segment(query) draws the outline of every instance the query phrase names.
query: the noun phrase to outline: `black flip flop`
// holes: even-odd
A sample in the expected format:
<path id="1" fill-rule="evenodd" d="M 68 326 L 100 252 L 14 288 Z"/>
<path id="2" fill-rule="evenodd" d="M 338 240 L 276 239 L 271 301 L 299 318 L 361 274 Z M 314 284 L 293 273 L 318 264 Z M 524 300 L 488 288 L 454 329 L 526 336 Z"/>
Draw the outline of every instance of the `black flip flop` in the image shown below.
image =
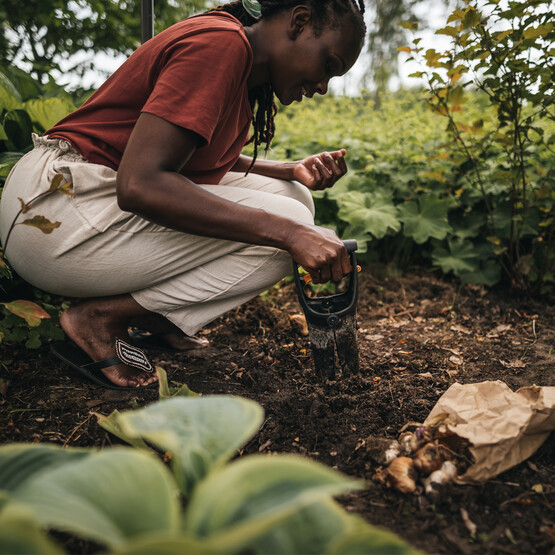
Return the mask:
<path id="1" fill-rule="evenodd" d="M 69 341 L 62 341 L 51 344 L 50 350 L 54 355 L 84 376 L 93 382 L 107 389 L 130 391 L 135 391 L 145 389 L 151 389 L 159 387 L 157 381 L 146 386 L 132 387 L 119 386 L 111 382 L 101 371 L 101 369 L 118 364 L 124 363 L 147 372 L 153 372 L 154 370 L 152 366 L 142 351 L 118 339 L 116 342 L 116 350 L 117 356 L 95 362 L 81 349 L 76 345 Z"/>
<path id="2" fill-rule="evenodd" d="M 176 331 L 175 329 L 165 330 L 151 333 L 141 329 L 133 329 L 128 332 L 132 345 L 141 349 L 144 349 L 170 353 L 184 353 L 196 348 L 184 349 L 177 349 L 168 345 L 164 338 L 168 334 Z M 204 348 L 204 346 L 199 346 L 198 348 Z"/>

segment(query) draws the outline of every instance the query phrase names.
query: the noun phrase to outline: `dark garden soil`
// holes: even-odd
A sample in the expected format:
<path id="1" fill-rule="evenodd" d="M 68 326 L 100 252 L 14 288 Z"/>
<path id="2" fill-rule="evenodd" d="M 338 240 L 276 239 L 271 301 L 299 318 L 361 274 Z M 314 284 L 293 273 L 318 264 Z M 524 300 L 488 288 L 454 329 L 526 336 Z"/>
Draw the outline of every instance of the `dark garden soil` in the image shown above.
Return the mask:
<path id="1" fill-rule="evenodd" d="M 429 553 L 555 553 L 554 433 L 531 458 L 481 486 L 449 486 L 440 501 L 434 504 L 421 494 L 403 494 L 370 481 L 377 466 L 368 456 L 362 440 L 370 436 L 396 438 L 405 423 L 424 420 L 440 396 L 451 384 L 501 380 L 514 390 L 526 385 L 555 385 L 555 307 L 548 301 L 537 302 L 508 293 L 490 293 L 479 287 L 459 286 L 422 273 L 400 277 L 377 277 L 367 270 L 361 275 L 358 317 L 361 375 L 322 384 L 313 368 L 308 340 L 294 328 L 289 316 L 301 312 L 291 284 L 271 293 L 269 300 L 256 299 L 224 316 L 202 332 L 210 341 L 209 348 L 183 354 L 152 357 L 175 382 L 185 383 L 199 394 L 236 394 L 261 402 L 267 415 L 260 431 L 241 453 L 284 452 L 303 454 L 352 476 L 369 480 L 370 489 L 341 498 L 344 506 L 374 524 L 394 531 L 413 545 Z M 156 391 L 136 393 L 104 390 L 85 382 L 50 355 L 46 346 L 34 352 L 4 345 L 0 347 L 1 372 L 0 429 L 1 442 L 49 442 L 69 446 L 105 446 L 119 442 L 98 426 L 93 411 L 104 414 L 150 403 L 158 397 Z M 472 522 L 478 529 L 471 535 Z"/>

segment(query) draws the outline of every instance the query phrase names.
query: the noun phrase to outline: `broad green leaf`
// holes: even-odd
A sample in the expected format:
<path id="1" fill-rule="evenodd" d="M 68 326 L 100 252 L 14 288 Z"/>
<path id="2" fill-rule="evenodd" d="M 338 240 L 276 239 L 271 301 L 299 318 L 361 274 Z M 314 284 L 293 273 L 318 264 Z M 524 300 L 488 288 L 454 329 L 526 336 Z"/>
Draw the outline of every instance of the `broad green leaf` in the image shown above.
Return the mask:
<path id="1" fill-rule="evenodd" d="M 2 152 L 0 155 L 0 178 L 6 178 L 15 164 L 19 161 L 23 154 L 20 152 Z"/>
<path id="2" fill-rule="evenodd" d="M 497 259 L 492 257 L 492 252 L 496 250 L 486 243 L 482 243 L 475 246 L 476 255 L 479 262 L 479 267 L 473 271 L 462 271 L 458 273 L 458 277 L 465 283 L 479 284 L 491 287 L 500 282 L 501 274 L 501 266 Z"/>
<path id="3" fill-rule="evenodd" d="M 43 99 L 37 99 L 29 100 L 22 105 L 29 115 L 32 121 L 37 123 L 45 131 L 51 127 L 70 113 L 75 110 L 75 105 L 66 98 L 47 98 Z"/>
<path id="4" fill-rule="evenodd" d="M 447 213 L 449 205 L 448 201 L 436 197 L 428 196 L 423 196 L 418 203 L 414 201 L 406 202 L 399 206 L 399 219 L 404 225 L 404 235 L 413 239 L 416 243 L 421 244 L 425 242 L 431 237 L 438 239 L 443 239 L 452 230 L 447 220 Z"/>
<path id="5" fill-rule="evenodd" d="M 140 451 L 127 448 L 115 448 L 100 452 L 91 452 L 87 457 L 36 473 L 20 484 L 12 493 L 13 499 L 31 509 L 35 520 L 41 524 L 110 546 L 122 545 L 127 539 L 154 532 L 175 532 L 178 528 L 180 510 L 176 486 L 165 466 L 155 457 Z"/>
<path id="6" fill-rule="evenodd" d="M 0 514 L 0 555 L 51 555 L 64 554 L 63 550 L 51 541 L 32 518 L 32 512 L 24 507 L 15 505 L 10 505 L 3 510 Z"/>
<path id="7" fill-rule="evenodd" d="M 257 403 L 243 398 L 230 396 L 207 396 L 203 397 L 176 397 L 155 403 L 143 409 L 118 414 L 113 420 L 122 433 L 119 437 L 140 438 L 155 446 L 164 452 L 170 452 L 172 469 L 183 494 L 188 495 L 195 483 L 206 475 L 212 466 L 226 462 L 243 445 L 252 437 L 262 423 L 263 410 Z"/>
<path id="8" fill-rule="evenodd" d="M 90 450 L 74 448 L 70 450 L 55 446 L 36 444 L 11 444 L 0 447 L 0 491 L 12 492 L 27 480 L 37 474 L 86 457 L 90 454 Z"/>
<path id="9" fill-rule="evenodd" d="M 285 520 L 275 526 L 261 537 L 255 540 L 252 545 L 253 550 L 257 553 L 283 554 L 300 553 L 304 555 L 320 555 L 329 551 L 333 543 L 346 534 L 353 528 L 356 521 L 355 517 L 349 514 L 331 499 L 325 499 L 301 509 Z"/>
<path id="10" fill-rule="evenodd" d="M 435 249 L 432 256 L 432 263 L 441 267 L 444 274 L 453 271 L 457 276 L 461 272 L 465 271 L 469 272 L 476 271 L 479 266 L 479 261 L 477 257 L 477 253 L 472 243 L 465 240 L 454 239 L 448 241 L 448 249 L 440 248 Z"/>
<path id="11" fill-rule="evenodd" d="M 46 234 L 50 234 L 56 228 L 60 227 L 61 222 L 57 221 L 53 222 L 41 215 L 37 215 L 32 218 L 27 219 L 17 223 L 17 225 L 25 225 L 38 228 L 41 231 Z"/>
<path id="12" fill-rule="evenodd" d="M 187 533 L 199 538 L 207 538 L 219 534 L 220 545 L 228 545 L 228 552 L 237 552 L 251 545 L 252 540 L 266 533 L 279 523 L 290 517 L 298 511 L 314 503 L 348 491 L 365 487 L 363 482 L 353 480 L 311 460 L 289 455 L 271 456 L 253 455 L 231 463 L 222 470 L 213 472 L 195 488 L 186 512 L 183 528 Z"/>
<path id="13" fill-rule="evenodd" d="M 8 139 L 8 137 L 4 129 L 3 125 L 0 125 L 0 141 L 3 141 Z"/>
<path id="14" fill-rule="evenodd" d="M 486 224 L 486 213 L 474 210 L 469 213 L 463 214 L 457 213 L 452 216 L 450 215 L 449 220 L 452 226 L 455 236 L 461 239 L 466 239 L 478 236 L 481 232 Z"/>
<path id="15" fill-rule="evenodd" d="M 6 134 L 8 136 L 7 145 L 8 150 L 22 151 L 32 145 L 32 136 L 33 129 L 31 120 L 27 112 L 21 109 L 16 109 L 10 111 L 6 114 L 2 123 Z"/>
<path id="16" fill-rule="evenodd" d="M 407 544 L 401 539 L 392 533 L 366 524 L 360 518 L 359 523 L 354 530 L 338 539 L 325 554 L 330 555 L 366 555 L 370 554 L 389 555 L 423 555 L 423 553 Z"/>
<path id="17" fill-rule="evenodd" d="M 21 105 L 21 97 L 19 93 L 14 85 L 8 77 L 2 72 L 0 72 L 0 102 L 6 110 L 13 110 L 19 108 Z"/>
<path id="18" fill-rule="evenodd" d="M 50 316 L 44 309 L 34 302 L 26 300 L 17 300 L 7 303 L 0 303 L 8 310 L 12 313 L 26 320 L 27 324 L 32 327 L 38 326 L 43 318 L 50 318 Z"/>
<path id="19" fill-rule="evenodd" d="M 396 232 L 401 228 L 400 223 L 397 217 L 397 209 L 394 204 L 390 200 L 383 197 L 369 193 L 365 193 L 358 191 L 351 191 L 346 193 L 340 198 L 337 201 L 339 207 L 338 216 L 352 226 L 361 229 L 377 238 L 383 238 L 389 230 Z"/>
<path id="20" fill-rule="evenodd" d="M 187 554 L 196 555 L 214 555 L 216 552 L 210 543 L 197 541 L 181 533 L 175 533 L 169 534 L 165 534 L 151 535 L 128 542 L 110 552 L 114 555 L 183 555 Z"/>
<path id="21" fill-rule="evenodd" d="M 120 422 L 123 415 L 116 408 L 108 417 L 98 413 L 94 413 L 98 420 L 98 424 L 107 431 L 136 448 L 150 451 L 150 449 L 146 443 L 139 437 L 131 436 L 122 431 L 120 427 Z"/>
<path id="22" fill-rule="evenodd" d="M 462 282 L 466 283 L 486 285 L 485 286 L 492 287 L 500 282 L 501 276 L 501 267 L 499 263 L 490 258 L 480 264 L 480 268 L 474 271 L 461 271 L 458 275 Z"/>

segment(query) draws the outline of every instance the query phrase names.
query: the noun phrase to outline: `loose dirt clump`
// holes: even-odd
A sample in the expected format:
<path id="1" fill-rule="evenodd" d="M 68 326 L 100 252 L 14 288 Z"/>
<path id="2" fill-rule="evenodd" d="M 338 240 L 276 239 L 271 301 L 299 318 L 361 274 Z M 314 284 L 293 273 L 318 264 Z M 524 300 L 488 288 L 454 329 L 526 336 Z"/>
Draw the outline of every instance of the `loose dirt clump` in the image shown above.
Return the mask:
<path id="1" fill-rule="evenodd" d="M 369 489 L 342 497 L 343 506 L 376 525 L 390 529 L 423 551 L 441 553 L 549 553 L 555 542 L 555 501 L 553 480 L 555 445 L 552 435 L 532 458 L 481 486 L 449 486 L 440 500 L 434 503 L 421 494 L 403 494 L 370 481 L 377 468 L 364 447 L 365 437 L 396 438 L 404 424 L 410 421 L 422 422 L 450 384 L 502 380 L 514 390 L 526 385 L 555 385 L 555 309 L 552 304 L 443 281 L 426 274 L 374 279 L 368 270 L 360 277 L 360 298 L 358 308 L 358 335 L 361 375 L 324 383 L 319 380 L 311 362 L 309 341 L 291 321 L 290 315 L 301 313 L 292 284 L 273 290 L 266 301 L 258 298 L 219 319 L 201 333 L 211 341 L 208 348 L 187 353 L 152 356 L 156 364 L 163 366 L 173 381 L 186 384 L 200 394 L 236 394 L 258 401 L 266 413 L 262 428 L 241 453 L 291 452 L 308 456 L 350 475 L 368 480 Z M 0 344 L 2 365 L 0 435 L 2 441 L 50 442 L 71 446 L 101 446 L 119 443 L 97 425 L 93 412 L 108 414 L 115 409 L 124 410 L 156 401 L 157 391 L 127 392 L 104 390 L 87 383 L 56 360 L 45 347 L 35 352 Z"/>

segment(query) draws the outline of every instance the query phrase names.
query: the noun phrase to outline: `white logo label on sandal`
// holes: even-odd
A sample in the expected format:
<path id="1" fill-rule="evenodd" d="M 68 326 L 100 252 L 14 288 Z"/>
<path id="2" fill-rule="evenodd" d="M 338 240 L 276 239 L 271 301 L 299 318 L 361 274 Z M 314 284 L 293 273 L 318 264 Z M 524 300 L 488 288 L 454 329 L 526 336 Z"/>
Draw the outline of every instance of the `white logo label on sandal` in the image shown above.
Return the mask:
<path id="1" fill-rule="evenodd" d="M 130 366 L 150 373 L 154 371 L 154 368 L 142 350 L 127 343 L 117 338 L 115 343 L 116 349 L 116 353 L 119 359 L 124 363 Z"/>

